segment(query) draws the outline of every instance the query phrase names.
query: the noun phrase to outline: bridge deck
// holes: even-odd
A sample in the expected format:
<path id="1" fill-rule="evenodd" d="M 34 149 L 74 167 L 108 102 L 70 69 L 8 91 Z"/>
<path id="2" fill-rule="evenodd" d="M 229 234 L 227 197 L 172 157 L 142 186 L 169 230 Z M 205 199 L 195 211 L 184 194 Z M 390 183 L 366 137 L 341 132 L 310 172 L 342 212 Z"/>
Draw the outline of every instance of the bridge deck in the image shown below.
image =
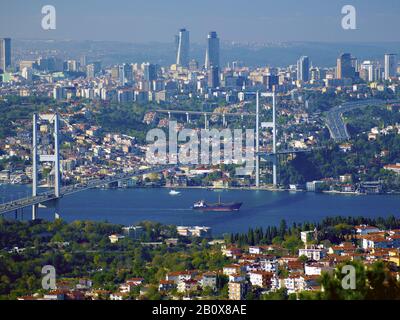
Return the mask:
<path id="1" fill-rule="evenodd" d="M 159 172 L 176 167 L 172 165 L 167 165 L 165 166 L 159 166 L 149 169 L 139 170 L 128 173 L 118 174 L 114 176 L 108 177 L 104 179 L 96 179 L 83 184 L 79 184 L 67 186 L 61 188 L 61 196 L 72 194 L 78 192 L 89 189 L 98 187 L 109 184 L 115 182 L 129 179 L 136 176 L 152 173 Z M 5 213 L 14 211 L 37 204 L 44 203 L 53 200 L 57 198 L 53 192 L 49 191 L 40 194 L 34 197 L 29 197 L 16 200 L 5 203 L 0 206 L 0 215 Z"/>

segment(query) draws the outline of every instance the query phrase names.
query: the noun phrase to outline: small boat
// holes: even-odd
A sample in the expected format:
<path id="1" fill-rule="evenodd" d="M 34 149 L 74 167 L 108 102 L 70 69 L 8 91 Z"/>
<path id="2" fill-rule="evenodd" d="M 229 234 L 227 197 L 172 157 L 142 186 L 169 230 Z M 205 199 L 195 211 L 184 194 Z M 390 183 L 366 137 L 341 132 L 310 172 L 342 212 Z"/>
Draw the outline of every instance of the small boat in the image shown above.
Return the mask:
<path id="1" fill-rule="evenodd" d="M 168 193 L 171 195 L 179 195 L 180 193 L 181 192 L 174 190 L 172 190 Z"/>

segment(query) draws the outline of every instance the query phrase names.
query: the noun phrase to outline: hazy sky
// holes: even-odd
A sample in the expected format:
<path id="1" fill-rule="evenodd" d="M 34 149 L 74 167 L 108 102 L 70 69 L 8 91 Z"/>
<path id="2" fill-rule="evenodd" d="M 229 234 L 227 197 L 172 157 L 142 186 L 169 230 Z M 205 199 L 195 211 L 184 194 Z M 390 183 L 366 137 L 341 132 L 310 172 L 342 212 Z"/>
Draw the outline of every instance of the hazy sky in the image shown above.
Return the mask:
<path id="1" fill-rule="evenodd" d="M 199 42 L 204 40 L 209 30 L 216 30 L 223 40 L 261 42 L 280 41 L 400 41 L 399 25 L 400 11 L 400 0 L 394 0 L 259 0 L 149 0 L 145 1 L 131 0 L 45 0 L 0 0 L 0 37 L 6 36 L 23 39 L 30 38 L 88 40 L 115 40 L 133 42 L 147 42 L 152 41 L 171 42 L 178 29 L 182 27 L 189 29 L 191 41 Z M 357 10 L 357 30 L 342 30 L 341 25 L 341 7 L 346 4 L 354 5 Z M 57 30 L 46 31 L 41 28 L 41 7 L 48 4 L 55 6 L 57 15 Z"/>

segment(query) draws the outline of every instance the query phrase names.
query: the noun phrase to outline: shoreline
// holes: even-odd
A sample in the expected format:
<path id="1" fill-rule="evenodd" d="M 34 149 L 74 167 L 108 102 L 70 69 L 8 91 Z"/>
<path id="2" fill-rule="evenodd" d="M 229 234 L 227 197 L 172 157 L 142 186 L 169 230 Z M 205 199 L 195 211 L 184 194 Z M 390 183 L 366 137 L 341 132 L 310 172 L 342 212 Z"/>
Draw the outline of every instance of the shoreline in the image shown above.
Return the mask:
<path id="1" fill-rule="evenodd" d="M 94 187 L 93 189 L 132 189 L 168 189 L 172 190 L 199 189 L 206 189 L 212 191 L 219 192 L 233 190 L 260 191 L 277 192 L 300 193 L 317 193 L 330 195 L 365 196 L 371 196 L 388 195 L 399 196 L 400 192 L 394 192 L 374 194 L 370 193 L 347 192 L 341 191 L 331 190 L 327 190 L 319 192 L 313 192 L 305 190 L 295 190 L 279 188 L 275 188 L 271 186 L 262 186 L 258 188 L 250 186 L 248 187 L 231 187 L 221 188 L 209 186 L 145 186 L 119 187 L 105 187 L 101 186 L 99 187 Z M 30 186 L 30 184 L 19 183 L 15 184 L 7 183 L 1 183 L 0 185 Z"/>

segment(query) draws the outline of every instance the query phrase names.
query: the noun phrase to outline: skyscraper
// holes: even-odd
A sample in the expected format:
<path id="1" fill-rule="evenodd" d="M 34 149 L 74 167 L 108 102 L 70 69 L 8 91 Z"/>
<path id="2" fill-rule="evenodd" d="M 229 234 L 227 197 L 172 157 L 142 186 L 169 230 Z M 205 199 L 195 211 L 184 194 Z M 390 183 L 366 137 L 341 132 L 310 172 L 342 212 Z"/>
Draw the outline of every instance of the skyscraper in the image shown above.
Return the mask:
<path id="1" fill-rule="evenodd" d="M 297 79 L 302 81 L 304 82 L 308 82 L 309 80 L 309 68 L 310 70 L 309 61 L 309 57 L 307 56 L 303 56 L 298 60 L 297 65 Z"/>
<path id="2" fill-rule="evenodd" d="M 144 81 L 151 82 L 157 79 L 157 67 L 155 64 L 147 63 L 143 63 L 142 65 L 143 73 L 143 77 Z"/>
<path id="3" fill-rule="evenodd" d="M 211 65 L 208 70 L 208 87 L 211 88 L 215 88 L 219 87 L 219 68 L 215 66 Z"/>
<path id="4" fill-rule="evenodd" d="M 337 60 L 337 79 L 354 78 L 355 74 L 355 70 L 352 64 L 352 59 L 351 54 L 347 53 L 344 53 L 340 55 L 340 56 Z"/>
<path id="5" fill-rule="evenodd" d="M 210 66 L 219 67 L 219 39 L 216 32 L 215 31 L 211 31 L 208 35 L 207 42 L 207 46 L 205 60 L 205 68 L 209 70 Z"/>
<path id="6" fill-rule="evenodd" d="M 0 73 L 5 71 L 9 68 L 11 67 L 11 39 L 9 38 L 2 38 L 4 39 L 0 39 Z"/>
<path id="7" fill-rule="evenodd" d="M 178 42 L 177 57 L 176 64 L 187 68 L 189 64 L 189 31 L 185 29 L 180 29 L 178 37 Z"/>
<path id="8" fill-rule="evenodd" d="M 118 68 L 118 80 L 121 85 L 124 85 L 125 83 L 125 74 L 124 65 L 119 65 Z"/>
<path id="9" fill-rule="evenodd" d="M 385 80 L 389 80 L 391 78 L 396 76 L 397 72 L 397 58 L 396 54 L 385 54 L 384 59 L 384 76 Z"/>

